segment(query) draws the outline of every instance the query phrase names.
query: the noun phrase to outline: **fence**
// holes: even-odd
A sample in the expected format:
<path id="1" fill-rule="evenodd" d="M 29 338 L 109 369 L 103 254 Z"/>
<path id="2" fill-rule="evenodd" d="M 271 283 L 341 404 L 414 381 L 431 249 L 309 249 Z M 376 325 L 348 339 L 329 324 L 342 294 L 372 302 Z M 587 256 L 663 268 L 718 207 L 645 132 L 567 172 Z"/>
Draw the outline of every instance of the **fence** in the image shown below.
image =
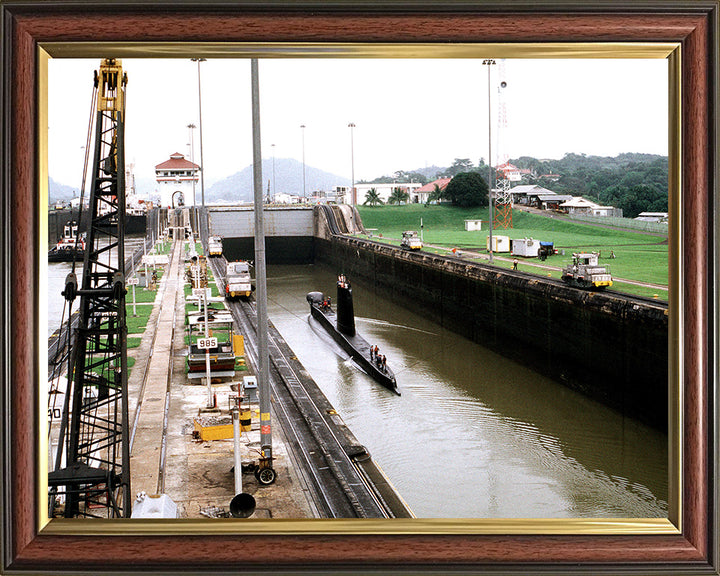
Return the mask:
<path id="1" fill-rule="evenodd" d="M 578 214 L 568 215 L 568 219 L 604 225 L 620 228 L 663 234 L 668 234 L 668 224 L 666 223 L 644 221 L 626 218 L 612 217 L 593 216 Z"/>

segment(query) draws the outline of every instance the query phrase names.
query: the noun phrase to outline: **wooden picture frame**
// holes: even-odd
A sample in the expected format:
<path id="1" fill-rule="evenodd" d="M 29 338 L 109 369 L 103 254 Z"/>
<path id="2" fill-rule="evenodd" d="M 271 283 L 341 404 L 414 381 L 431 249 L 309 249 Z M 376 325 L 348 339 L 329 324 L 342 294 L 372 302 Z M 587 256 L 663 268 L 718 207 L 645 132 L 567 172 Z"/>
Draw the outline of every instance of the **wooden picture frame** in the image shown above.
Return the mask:
<path id="1" fill-rule="evenodd" d="M 597 2 L 471 3 L 453 0 L 439 4 L 427 2 L 300 2 L 244 1 L 131 3 L 119 1 L 11 0 L 0 3 L 2 28 L 0 92 L 2 106 L 1 127 L 2 245 L 0 267 L 2 278 L 2 440 L 2 570 L 13 574 L 69 571 L 135 573 L 143 571 L 231 573 L 327 572 L 336 573 L 535 573 L 654 573 L 718 574 L 717 409 L 717 243 L 718 1 Z M 471 43 L 509 43 L 570 46 L 576 43 L 623 44 L 675 43 L 674 64 L 680 72 L 680 93 L 673 96 L 680 110 L 677 126 L 679 169 L 671 172 L 681 190 L 682 210 L 675 218 L 680 231 L 679 292 L 670 302 L 681 306 L 677 367 L 681 395 L 676 416 L 683 429 L 678 454 L 679 514 L 675 529 L 578 530 L 524 530 L 527 524 L 500 523 L 492 530 L 470 533 L 457 526 L 445 531 L 364 529 L 345 522 L 333 529 L 297 530 L 281 521 L 256 531 L 224 530 L 198 533 L 193 526 L 178 530 L 140 523 L 130 534 L 119 528 L 42 522 L 38 447 L 40 408 L 37 385 L 41 376 L 36 281 L 42 249 L 38 239 L 41 182 L 48 180 L 46 169 L 38 159 L 47 143 L 41 132 L 43 110 L 39 107 L 45 63 L 43 54 L 98 57 L 100 52 L 144 55 L 155 44 L 156 54 L 171 53 L 180 42 L 218 53 L 229 42 L 258 47 L 272 43 L 300 43 L 327 54 L 321 47 L 341 43 L 399 45 Z"/>

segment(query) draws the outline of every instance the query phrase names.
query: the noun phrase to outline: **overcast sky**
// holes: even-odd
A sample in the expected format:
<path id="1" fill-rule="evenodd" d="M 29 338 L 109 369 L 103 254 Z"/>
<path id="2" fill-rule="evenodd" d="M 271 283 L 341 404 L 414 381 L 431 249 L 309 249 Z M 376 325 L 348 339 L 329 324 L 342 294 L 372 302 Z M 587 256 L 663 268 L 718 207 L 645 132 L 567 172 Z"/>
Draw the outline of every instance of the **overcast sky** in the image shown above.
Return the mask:
<path id="1" fill-rule="evenodd" d="M 355 181 L 431 165 L 449 166 L 455 158 L 469 158 L 475 163 L 488 156 L 488 68 L 477 59 L 427 60 L 270 59 L 260 61 L 262 157 L 303 159 L 303 133 L 306 164 L 350 179 L 351 167 L 351 141 L 349 123 L 353 122 Z M 491 68 L 492 133 L 500 139 L 493 143 L 493 160 L 524 155 L 545 158 L 560 158 L 568 152 L 610 156 L 625 152 L 667 154 L 667 61 L 660 59 L 624 60 L 507 60 Z M 123 66 L 127 76 L 126 163 L 134 163 L 136 178 L 154 178 L 154 167 L 176 151 L 189 156 L 190 124 L 198 125 L 198 65 L 188 60 L 123 59 Z M 203 146 L 206 185 L 240 171 L 252 163 L 252 146 L 249 60 L 218 59 L 201 63 Z M 56 181 L 78 188 L 81 180 L 93 77 L 101 61 L 54 59 L 49 62 L 49 174 Z M 497 127 L 501 99 L 505 102 L 506 126 Z M 195 129 L 195 161 L 199 164 L 199 132 Z M 504 80 L 507 84 L 500 95 L 499 84 Z"/>

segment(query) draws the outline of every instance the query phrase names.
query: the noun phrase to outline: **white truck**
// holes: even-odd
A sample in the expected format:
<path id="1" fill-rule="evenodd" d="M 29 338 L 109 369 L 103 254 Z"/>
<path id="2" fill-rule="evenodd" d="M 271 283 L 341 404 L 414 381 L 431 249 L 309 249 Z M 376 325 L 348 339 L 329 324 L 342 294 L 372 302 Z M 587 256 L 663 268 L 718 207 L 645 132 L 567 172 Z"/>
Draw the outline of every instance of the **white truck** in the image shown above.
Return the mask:
<path id="1" fill-rule="evenodd" d="M 406 231 L 402 233 L 401 247 L 404 249 L 413 250 L 418 250 L 422 249 L 422 242 L 418 235 L 416 231 Z"/>
<path id="2" fill-rule="evenodd" d="M 233 300 L 238 298 L 242 298 L 246 299 L 250 297 L 254 288 L 252 284 L 252 279 L 250 273 L 250 264 L 246 261 L 238 261 L 236 262 L 231 262 L 227 264 L 225 279 L 225 299 L 229 300 Z"/>
<path id="3" fill-rule="evenodd" d="M 210 236 L 208 240 L 208 248 L 209 256 L 221 256 L 223 249 L 222 238 L 219 236 Z"/>

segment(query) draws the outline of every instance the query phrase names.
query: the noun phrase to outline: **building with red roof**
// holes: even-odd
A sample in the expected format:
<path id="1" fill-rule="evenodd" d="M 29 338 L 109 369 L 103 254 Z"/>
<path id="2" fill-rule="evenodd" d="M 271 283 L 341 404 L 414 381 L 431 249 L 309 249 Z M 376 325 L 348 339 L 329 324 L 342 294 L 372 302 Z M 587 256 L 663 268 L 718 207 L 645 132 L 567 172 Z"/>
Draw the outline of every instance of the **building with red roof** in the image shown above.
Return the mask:
<path id="1" fill-rule="evenodd" d="M 155 166 L 156 180 L 161 199 L 162 206 L 167 207 L 190 206 L 195 205 L 195 191 L 199 176 L 200 166 L 186 159 L 184 155 L 176 152 L 167 160 Z"/>
<path id="2" fill-rule="evenodd" d="M 441 178 L 426 184 L 411 193 L 411 202 L 416 203 L 426 203 L 430 194 L 434 191 L 436 186 L 443 192 L 451 180 L 451 178 Z"/>

